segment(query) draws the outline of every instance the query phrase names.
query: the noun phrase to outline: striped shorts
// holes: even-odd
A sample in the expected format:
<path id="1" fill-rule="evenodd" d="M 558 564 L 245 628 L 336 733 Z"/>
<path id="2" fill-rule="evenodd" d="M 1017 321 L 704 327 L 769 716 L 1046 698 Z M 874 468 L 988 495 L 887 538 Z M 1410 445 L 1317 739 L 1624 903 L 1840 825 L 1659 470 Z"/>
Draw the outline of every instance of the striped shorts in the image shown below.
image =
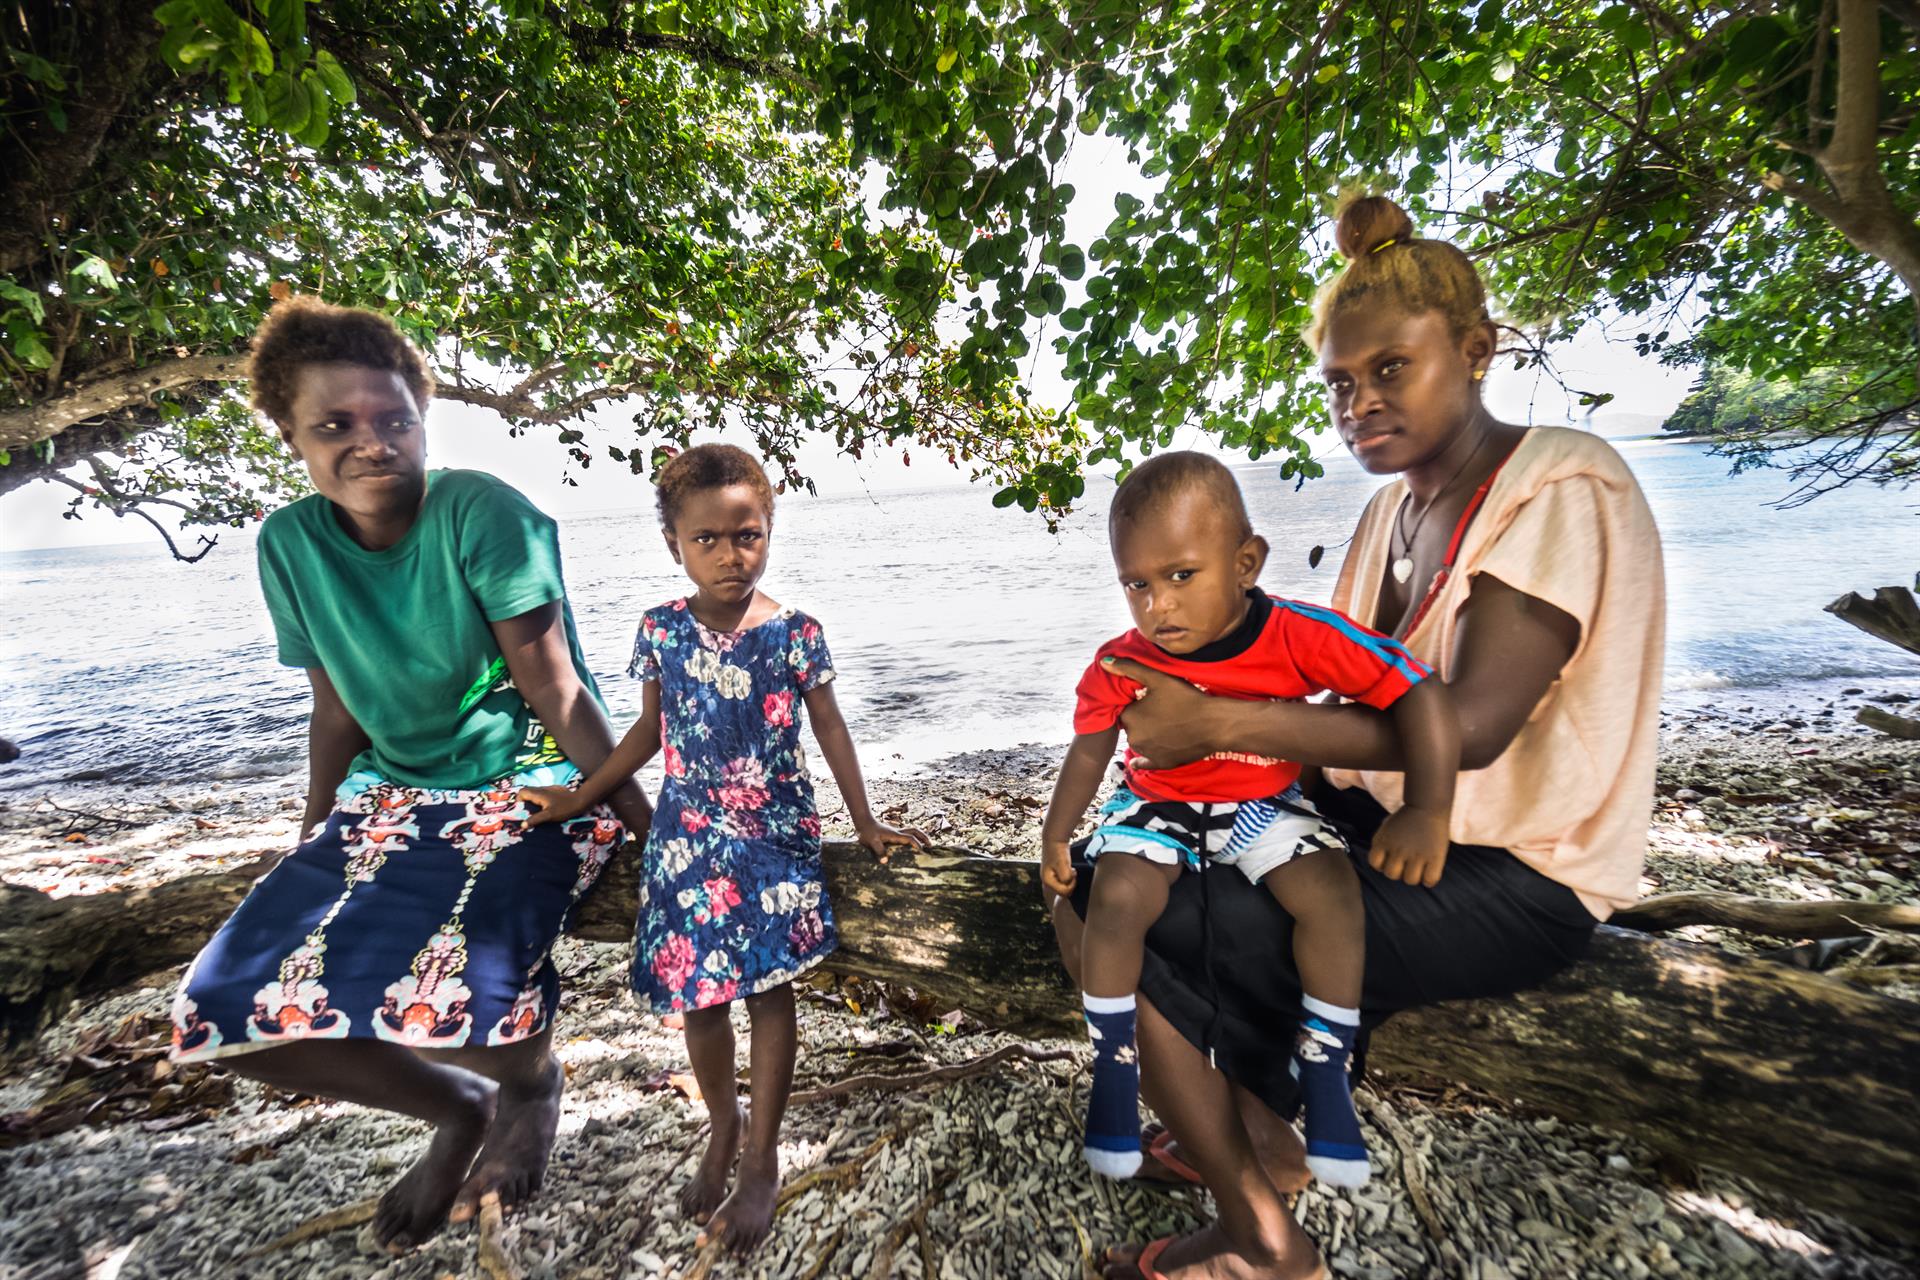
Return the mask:
<path id="1" fill-rule="evenodd" d="M 1145 800 L 1121 785 L 1100 809 L 1100 825 L 1091 836 L 1085 855 L 1091 862 L 1106 852 L 1124 852 L 1163 865 L 1199 870 L 1202 861 L 1237 868 L 1254 884 L 1275 869 L 1306 853 L 1345 850 L 1344 840 L 1294 785 L 1279 795 L 1260 800 L 1208 803 Z"/>

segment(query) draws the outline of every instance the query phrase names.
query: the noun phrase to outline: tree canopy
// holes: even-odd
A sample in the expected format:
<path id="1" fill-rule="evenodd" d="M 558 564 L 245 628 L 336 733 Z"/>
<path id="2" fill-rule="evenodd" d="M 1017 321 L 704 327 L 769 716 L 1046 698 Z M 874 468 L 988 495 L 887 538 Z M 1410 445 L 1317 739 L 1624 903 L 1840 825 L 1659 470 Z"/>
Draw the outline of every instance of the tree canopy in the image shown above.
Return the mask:
<path id="1" fill-rule="evenodd" d="M 1371 182 L 1476 256 L 1528 362 L 1599 313 L 1643 315 L 1643 352 L 1784 381 L 1839 372 L 1806 429 L 1876 443 L 1828 459 L 1839 472 L 1897 479 L 1913 475 L 1920 191 L 1919 10 L 1910 0 L 1790 0 L 1694 7 L 1671 0 L 1342 0 L 1332 5 L 1068 0 L 907 5 L 514 0 L 506 5 L 194 0 L 147 4 L 27 5 L 0 33 L 0 322 L 11 407 L 0 401 L 0 491 L 95 459 L 80 485 L 111 505 L 170 500 L 202 520 L 238 519 L 298 483 L 230 388 L 245 339 L 272 298 L 297 289 L 389 309 L 435 353 L 446 397 L 496 408 L 519 428 L 554 430 L 586 466 L 581 414 L 631 397 L 639 412 L 612 459 L 643 472 L 696 425 L 736 417 L 790 473 L 798 440 L 825 431 L 852 452 L 902 438 L 932 444 L 1001 486 L 997 501 L 1057 510 L 1080 493 L 1082 467 L 1125 458 L 1191 424 L 1309 474 L 1308 435 L 1324 417 L 1300 327 L 1329 259 L 1319 235 L 1338 189 Z M 1148 181 L 1088 244 L 1066 241 L 1067 151 L 1084 134 L 1120 139 Z M 1075 391 L 1069 413 L 1036 406 L 1022 382 L 1037 344 L 1052 344 Z"/>

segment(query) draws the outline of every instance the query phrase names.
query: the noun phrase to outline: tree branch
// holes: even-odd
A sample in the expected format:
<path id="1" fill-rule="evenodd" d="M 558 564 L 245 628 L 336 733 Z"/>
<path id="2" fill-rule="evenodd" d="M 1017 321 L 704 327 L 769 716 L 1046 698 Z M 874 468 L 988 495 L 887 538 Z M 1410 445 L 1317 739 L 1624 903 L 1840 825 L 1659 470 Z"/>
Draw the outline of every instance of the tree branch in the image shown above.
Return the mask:
<path id="1" fill-rule="evenodd" d="M 1910 28 L 1920 31 L 1920 3 L 1915 3 L 1915 0 L 1881 0 L 1881 6 L 1885 11 Z"/>
<path id="2" fill-rule="evenodd" d="M 1820 162 L 1842 197 L 1851 200 L 1858 185 L 1868 174 L 1878 175 L 1879 167 L 1876 145 L 1881 76 L 1879 11 L 1875 0 L 1838 0 L 1839 23 L 1836 77 L 1837 94 L 1835 126 Z"/>
<path id="3" fill-rule="evenodd" d="M 819 95 L 822 87 L 785 63 L 735 53 L 716 40 L 707 37 L 589 27 L 573 23 L 567 29 L 568 39 L 578 47 L 617 53 L 666 52 L 678 54 L 698 63 L 738 71 L 757 78 L 785 81 Z"/>
<path id="4" fill-rule="evenodd" d="M 36 445 L 72 427 L 112 413 L 148 402 L 156 393 L 199 383 L 241 380 L 245 377 L 246 359 L 237 354 L 207 355 L 167 359 L 142 367 L 69 385 L 60 393 L 24 407 L 0 410 L 0 449 L 10 451 Z"/>
<path id="5" fill-rule="evenodd" d="M 117 517 L 135 515 L 149 523 L 164 541 L 169 551 L 175 559 L 187 563 L 194 563 L 205 557 L 217 544 L 217 536 L 199 535 L 200 547 L 193 555 L 183 553 L 167 529 L 142 508 L 138 499 L 118 503 L 101 492 L 63 475 L 53 474 L 45 478 L 78 490 L 84 495 L 93 498 Z M 152 499 L 148 501 L 166 501 L 166 505 L 184 508 L 183 504 L 159 499 Z"/>

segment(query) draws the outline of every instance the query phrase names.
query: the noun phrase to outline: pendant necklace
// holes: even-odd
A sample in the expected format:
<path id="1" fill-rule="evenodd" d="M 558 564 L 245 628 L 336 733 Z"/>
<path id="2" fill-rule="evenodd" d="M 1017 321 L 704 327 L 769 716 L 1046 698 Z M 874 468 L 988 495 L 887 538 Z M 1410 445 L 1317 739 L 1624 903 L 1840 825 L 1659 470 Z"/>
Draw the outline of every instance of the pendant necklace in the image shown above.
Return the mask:
<path id="1" fill-rule="evenodd" d="M 1414 519 L 1410 530 L 1403 529 L 1403 517 L 1413 495 L 1409 492 L 1396 512 L 1393 529 L 1394 535 L 1400 539 L 1403 550 L 1402 556 L 1391 560 L 1390 570 L 1396 583 L 1405 584 L 1412 576 L 1414 565 L 1412 554 L 1413 541 L 1428 514 L 1460 478 L 1476 458 L 1486 442 L 1489 434 L 1483 431 L 1482 438 L 1456 471 Z"/>

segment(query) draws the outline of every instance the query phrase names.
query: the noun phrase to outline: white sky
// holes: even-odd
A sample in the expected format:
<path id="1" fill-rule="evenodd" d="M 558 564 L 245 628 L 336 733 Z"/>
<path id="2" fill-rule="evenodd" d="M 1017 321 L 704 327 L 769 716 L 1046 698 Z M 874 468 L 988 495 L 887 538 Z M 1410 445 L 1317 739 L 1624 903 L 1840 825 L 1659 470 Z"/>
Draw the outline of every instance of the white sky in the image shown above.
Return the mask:
<path id="1" fill-rule="evenodd" d="M 433 406 L 428 419 L 428 457 L 432 466 L 482 469 L 504 476 L 555 517 L 622 508 L 651 509 L 651 492 L 646 482 L 602 456 L 588 472 L 576 472 L 577 488 L 562 483 L 566 460 L 553 428 L 511 438 L 502 419 L 490 411 L 444 401 Z M 1611 342 L 1593 325 L 1557 353 L 1556 363 L 1570 386 L 1615 392 L 1616 398 L 1593 424 L 1605 434 L 1637 434 L 1654 430 L 1684 395 L 1693 374 L 1636 356 L 1630 342 Z M 92 509 L 77 521 L 61 519 L 73 490 L 42 482 L 0 498 L 0 552 L 145 540 L 155 536 L 145 523 Z M 904 464 L 901 453 L 874 453 L 859 463 L 838 454 L 828 439 L 807 444 L 799 454 L 799 469 L 815 480 L 823 496 L 965 483 L 968 477 L 931 449 L 910 450 L 912 465 Z M 1129 163 L 1122 143 L 1076 135 L 1077 145 L 1063 162 L 1063 177 L 1078 189 L 1068 215 L 1068 240 L 1083 246 L 1098 238 L 1113 215 L 1114 196 L 1125 189 L 1145 198 L 1154 187 Z M 1493 412 L 1510 421 L 1566 424 L 1581 413 L 1552 381 L 1504 367 L 1488 377 L 1486 395 Z M 1071 399 L 1050 342 L 1061 330 L 1051 322 L 1035 345 L 1029 384 L 1040 401 L 1062 407 Z M 615 405 L 594 416 L 610 433 L 631 440 L 631 410 Z M 1196 429 L 1178 447 L 1209 447 Z M 1329 434 L 1315 451 L 1323 454 L 1338 447 Z M 751 446 L 744 432 L 716 436 Z"/>

